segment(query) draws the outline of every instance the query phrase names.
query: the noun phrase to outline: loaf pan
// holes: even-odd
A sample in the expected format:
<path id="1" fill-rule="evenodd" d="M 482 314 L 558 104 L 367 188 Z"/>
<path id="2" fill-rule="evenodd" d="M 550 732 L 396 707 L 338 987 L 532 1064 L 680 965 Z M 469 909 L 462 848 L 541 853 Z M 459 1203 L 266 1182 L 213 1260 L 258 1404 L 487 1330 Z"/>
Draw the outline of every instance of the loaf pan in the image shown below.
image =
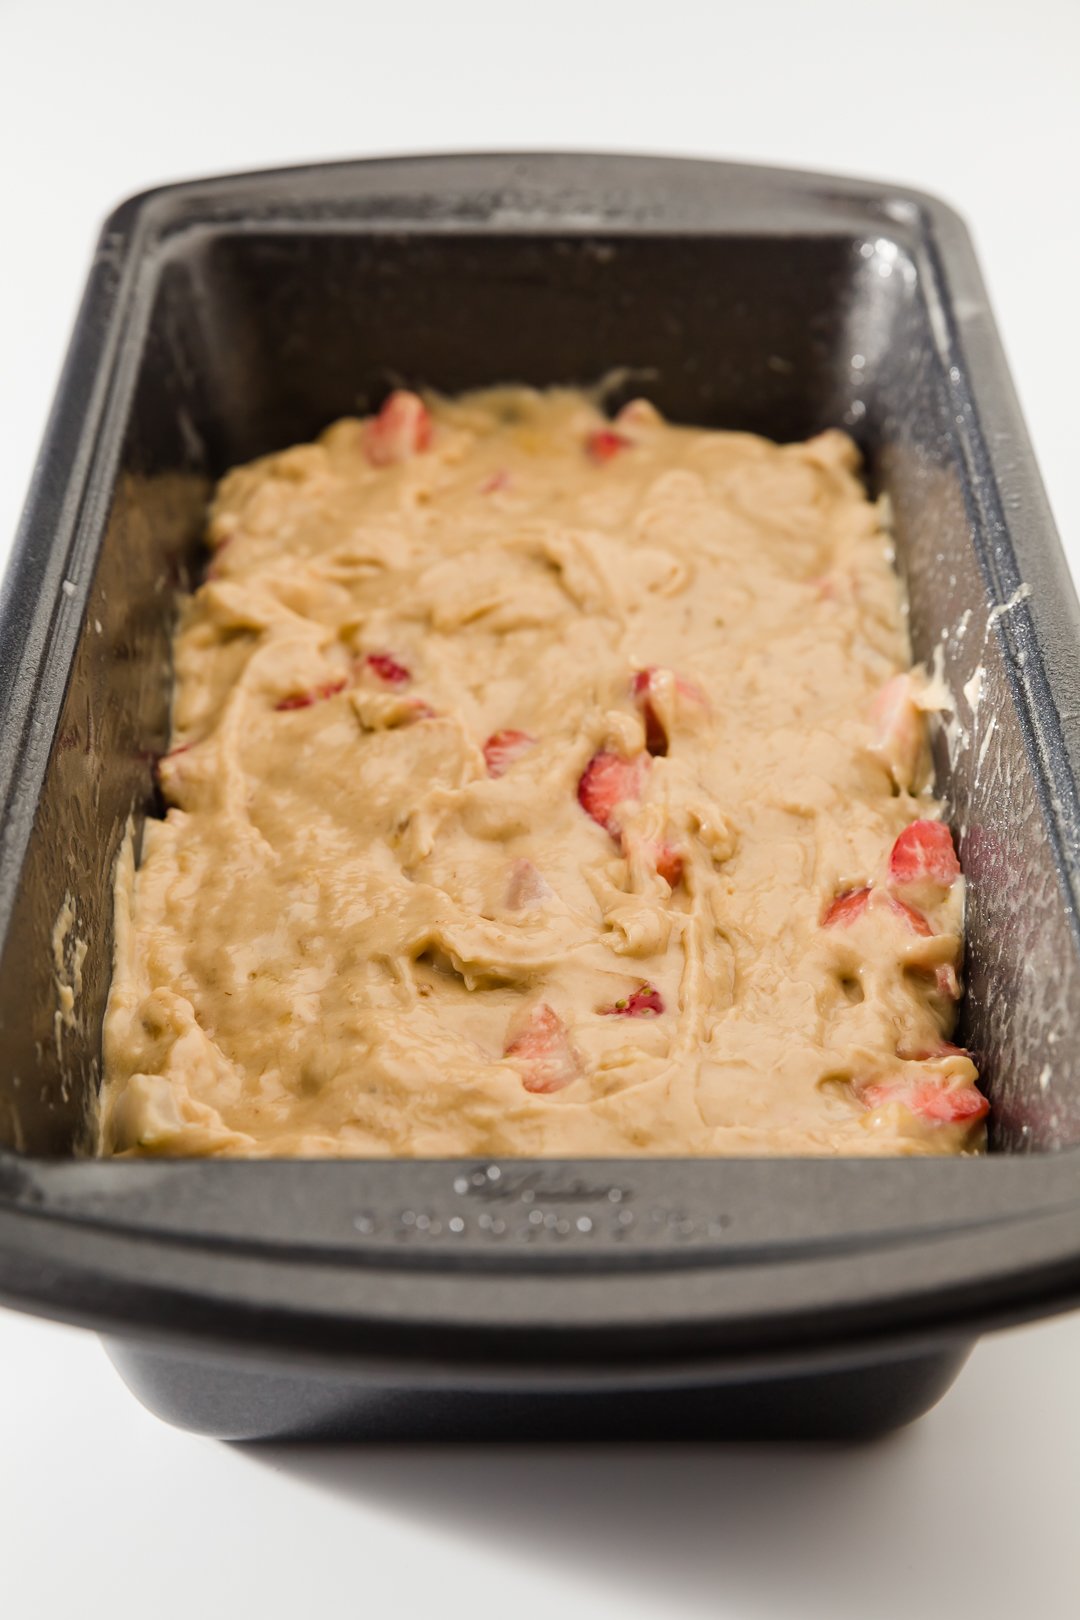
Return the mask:
<path id="1" fill-rule="evenodd" d="M 1071 1306 L 1080 1294 L 1080 1083 L 1071 1033 L 1080 1007 L 1077 608 L 964 227 L 935 199 L 874 184 L 703 162 L 631 157 L 483 155 L 359 162 L 174 185 L 127 202 L 109 220 L 98 248 L 0 607 L 0 1294 L 9 1304 L 99 1329 L 135 1392 L 169 1420 L 219 1436 L 506 1434 L 871 1434 L 915 1416 L 942 1393 L 980 1330 Z M 967 984 L 961 1039 L 975 1054 L 992 1102 L 989 1155 L 959 1160 L 103 1162 L 90 1149 L 112 946 L 111 872 L 127 822 L 155 812 L 153 764 L 167 740 L 169 641 L 177 588 L 198 575 L 203 511 L 212 480 L 231 464 L 311 436 L 340 414 L 371 409 L 398 382 L 452 392 L 497 381 L 590 383 L 623 368 L 623 394 L 647 393 L 670 418 L 794 439 L 842 425 L 861 443 L 872 489 L 890 494 L 916 656 L 940 667 L 956 702 L 936 741 L 938 773 L 969 880 Z"/>

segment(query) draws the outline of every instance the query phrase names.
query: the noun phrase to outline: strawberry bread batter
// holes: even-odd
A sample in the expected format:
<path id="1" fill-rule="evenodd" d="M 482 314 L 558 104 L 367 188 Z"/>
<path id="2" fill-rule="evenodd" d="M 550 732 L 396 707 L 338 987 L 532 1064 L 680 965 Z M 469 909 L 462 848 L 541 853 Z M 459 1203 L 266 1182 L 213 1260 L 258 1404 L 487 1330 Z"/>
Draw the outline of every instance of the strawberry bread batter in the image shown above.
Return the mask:
<path id="1" fill-rule="evenodd" d="M 318 440 L 232 471 L 218 489 L 208 529 L 214 562 L 179 620 L 172 748 L 159 764 L 166 817 L 146 824 L 138 871 L 128 851 L 117 877 L 117 965 L 106 1021 L 103 1151 L 165 1154 L 318 1155 L 936 1154 L 978 1150 L 987 1106 L 969 1056 L 950 1042 L 959 987 L 964 880 L 930 784 L 925 722 L 934 688 L 910 663 L 900 593 L 879 508 L 864 496 L 852 442 L 836 431 L 783 448 L 753 436 L 670 426 L 642 401 L 608 421 L 583 394 L 510 389 L 430 404 L 399 391 L 372 420 L 340 420 Z"/>

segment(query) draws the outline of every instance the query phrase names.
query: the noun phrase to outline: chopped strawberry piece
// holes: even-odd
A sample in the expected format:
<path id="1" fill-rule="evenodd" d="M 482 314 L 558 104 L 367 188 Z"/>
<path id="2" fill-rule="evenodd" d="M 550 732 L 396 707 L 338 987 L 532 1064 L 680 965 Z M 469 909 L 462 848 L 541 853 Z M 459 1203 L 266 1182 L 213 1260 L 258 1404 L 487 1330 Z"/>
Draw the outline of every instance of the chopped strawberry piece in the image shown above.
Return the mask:
<path id="1" fill-rule="evenodd" d="M 655 986 L 645 982 L 627 998 L 616 1001 L 613 1005 L 600 1009 L 602 1014 L 608 1016 L 639 1017 L 650 1017 L 664 1013 L 665 1007 L 661 994 Z"/>
<path id="2" fill-rule="evenodd" d="M 327 682 L 310 689 L 287 696 L 276 703 L 274 708 L 278 711 L 286 711 L 302 709 L 328 699 L 340 693 L 346 687 L 346 680 L 342 679 Z"/>
<path id="3" fill-rule="evenodd" d="M 636 672 L 631 683 L 631 690 L 644 720 L 646 748 L 651 756 L 666 756 L 669 745 L 667 729 L 650 700 L 650 692 L 658 671 L 654 665 Z"/>
<path id="4" fill-rule="evenodd" d="M 924 938 L 933 937 L 935 931 L 929 921 L 921 912 L 899 900 L 895 895 L 882 895 L 892 913 L 902 920 L 911 931 Z M 940 964 L 933 970 L 936 989 L 941 996 L 949 1000 L 958 1000 L 961 992 L 958 976 L 954 967 L 949 964 Z"/>
<path id="5" fill-rule="evenodd" d="M 495 778 L 502 777 L 514 762 L 535 745 L 536 739 L 529 734 L 516 729 L 501 729 L 492 734 L 483 745 L 483 751 L 489 775 Z"/>
<path id="6" fill-rule="evenodd" d="M 867 886 L 856 890 L 847 891 L 835 898 L 827 908 L 822 918 L 821 926 L 826 927 L 841 926 L 845 927 L 849 926 L 865 913 L 871 897 L 871 888 Z"/>
<path id="7" fill-rule="evenodd" d="M 635 673 L 630 686 L 636 699 L 654 689 L 658 676 L 671 675 L 677 690 L 680 694 L 703 706 L 707 705 L 707 697 L 699 684 L 660 666 L 648 666 Z"/>
<path id="8" fill-rule="evenodd" d="M 639 703 L 644 723 L 646 749 L 650 755 L 660 757 L 667 756 L 669 744 L 667 730 L 646 695 Z"/>
<path id="9" fill-rule="evenodd" d="M 527 909 L 553 896 L 553 890 L 530 860 L 521 857 L 512 864 L 507 888 L 505 905 L 512 910 Z"/>
<path id="10" fill-rule="evenodd" d="M 949 964 L 938 966 L 935 976 L 935 982 L 938 993 L 948 1000 L 958 1000 L 961 993 L 959 979 L 955 969 Z"/>
<path id="11" fill-rule="evenodd" d="M 168 778 L 173 775 L 172 764 L 179 756 L 190 750 L 193 746 L 192 741 L 178 746 L 155 758 L 153 765 L 153 773 L 156 784 L 160 789 L 167 786 Z"/>
<path id="12" fill-rule="evenodd" d="M 410 670 L 387 653 L 367 654 L 363 663 L 385 684 L 393 686 L 402 686 L 408 683 L 412 678 Z"/>
<path id="13" fill-rule="evenodd" d="M 663 844 L 658 846 L 653 846 L 656 870 L 660 876 L 664 878 L 672 889 L 678 886 L 683 876 L 684 864 L 682 856 L 668 845 Z"/>
<path id="14" fill-rule="evenodd" d="M 961 993 L 959 979 L 955 968 L 950 964 L 940 964 L 935 968 L 914 969 L 922 976 L 932 974 L 937 993 L 945 999 L 955 1001 L 959 999 Z M 933 937 L 933 930 L 925 917 L 890 896 L 888 902 L 891 910 L 902 916 L 907 925 L 922 937 Z"/>
<path id="15" fill-rule="evenodd" d="M 832 602 L 838 600 L 839 591 L 836 579 L 829 575 L 823 575 L 814 577 L 806 581 L 807 588 L 813 592 L 819 600 Z"/>
<path id="16" fill-rule="evenodd" d="M 661 424 L 662 418 L 656 408 L 646 398 L 635 398 L 623 405 L 616 414 L 615 421 L 619 424 L 641 427 L 649 427 Z"/>
<path id="17" fill-rule="evenodd" d="M 487 478 L 480 487 L 480 493 L 487 494 L 498 492 L 508 487 L 510 480 L 510 473 L 505 469 L 499 469 Z"/>
<path id="18" fill-rule="evenodd" d="M 655 701 L 662 685 L 671 682 L 677 694 L 703 707 L 709 706 L 704 692 L 696 683 L 659 666 L 649 666 L 634 673 L 631 683 L 631 692 L 642 714 L 645 727 L 646 745 L 648 752 L 655 756 L 664 756 L 668 753 L 669 741 L 667 729 L 658 711 Z"/>
<path id="19" fill-rule="evenodd" d="M 822 926 L 849 926 L 861 917 L 872 902 L 876 909 L 883 905 L 911 931 L 922 937 L 931 937 L 935 931 L 923 914 L 891 893 L 873 890 L 870 885 L 857 890 L 848 891 L 840 895 L 828 906 L 822 919 Z"/>
<path id="20" fill-rule="evenodd" d="M 987 1098 L 974 1086 L 946 1087 L 927 1081 L 917 1086 L 913 1092 L 911 1105 L 914 1111 L 926 1118 L 946 1123 L 974 1122 L 986 1116 L 990 1106 Z"/>
<path id="21" fill-rule="evenodd" d="M 684 871 L 684 858 L 676 848 L 661 840 L 631 835 L 624 831 L 617 833 L 624 856 L 631 862 L 636 858 L 644 865 L 654 870 L 674 889 L 681 883 Z"/>
<path id="22" fill-rule="evenodd" d="M 577 795 L 579 802 L 588 815 L 613 836 L 618 836 L 620 829 L 618 809 L 623 802 L 641 798 L 649 757 L 642 754 L 631 760 L 609 751 L 600 751 L 590 760 L 578 783 Z"/>
<path id="23" fill-rule="evenodd" d="M 859 1095 L 868 1108 L 878 1108 L 893 1102 L 900 1102 L 913 1113 L 930 1122 L 944 1124 L 975 1123 L 989 1112 L 989 1100 L 972 1085 L 950 1086 L 946 1080 L 936 1075 L 911 1081 L 900 1079 L 874 1083 L 861 1088 Z"/>
<path id="24" fill-rule="evenodd" d="M 913 932 L 922 937 L 931 937 L 934 931 L 926 917 L 920 912 L 891 894 L 882 894 L 881 898 L 892 913 L 902 921 Z"/>
<path id="25" fill-rule="evenodd" d="M 627 436 L 612 429 L 599 429 L 589 434 L 585 442 L 586 453 L 596 464 L 605 464 L 623 450 L 631 447 L 632 442 Z"/>
<path id="26" fill-rule="evenodd" d="M 377 415 L 367 425 L 364 436 L 364 451 L 370 463 L 380 467 L 402 462 L 429 447 L 433 430 L 430 414 L 420 398 L 413 393 L 399 389 L 390 395 Z"/>
<path id="27" fill-rule="evenodd" d="M 206 571 L 205 576 L 206 580 L 210 581 L 220 577 L 221 570 L 218 564 L 222 553 L 231 545 L 239 531 L 237 527 L 230 532 L 227 532 L 212 542 L 213 559 Z"/>
<path id="28" fill-rule="evenodd" d="M 503 1054 L 521 1067 L 523 1088 L 532 1093 L 551 1093 L 561 1089 L 572 1082 L 580 1072 L 579 1063 L 562 1020 L 549 1004 L 542 1002 L 533 1005 L 522 1018 L 512 1021 Z"/>
<path id="29" fill-rule="evenodd" d="M 894 843 L 888 862 L 888 882 L 896 888 L 928 887 L 946 891 L 962 873 L 956 854 L 950 830 L 943 822 L 918 819 L 903 830 Z"/>
<path id="30" fill-rule="evenodd" d="M 924 724 L 922 712 L 914 700 L 915 686 L 911 675 L 901 674 L 892 678 L 879 692 L 871 710 L 876 728 L 872 749 L 886 766 L 899 788 L 909 788 L 913 785 L 924 747 Z"/>

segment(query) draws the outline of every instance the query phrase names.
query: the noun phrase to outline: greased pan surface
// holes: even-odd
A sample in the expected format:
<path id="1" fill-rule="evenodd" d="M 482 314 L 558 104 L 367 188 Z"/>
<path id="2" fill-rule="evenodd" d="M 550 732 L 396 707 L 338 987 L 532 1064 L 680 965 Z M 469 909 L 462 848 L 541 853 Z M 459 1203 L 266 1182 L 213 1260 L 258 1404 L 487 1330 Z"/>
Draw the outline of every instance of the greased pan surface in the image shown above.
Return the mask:
<path id="1" fill-rule="evenodd" d="M 214 1433 L 448 1432 L 581 1425 L 585 1399 L 599 1431 L 631 1388 L 642 1429 L 854 1433 L 904 1420 L 935 1399 L 980 1327 L 1068 1305 L 1080 1292 L 1080 1087 L 1070 1030 L 1080 997 L 1076 918 L 1080 707 L 1076 605 L 963 226 L 934 200 L 865 183 L 652 157 L 496 156 L 384 160 L 195 182 L 135 198 L 111 217 L 99 247 L 0 606 L 0 1291 L 11 1303 L 100 1327 L 119 1339 L 125 1376 L 164 1414 Z M 398 380 L 453 391 L 498 380 L 590 383 L 618 366 L 671 417 L 795 438 L 841 424 L 863 444 L 872 485 L 890 493 L 917 657 L 939 660 L 957 706 L 938 742 L 938 767 L 970 881 L 964 1040 L 975 1052 L 992 1100 L 990 1156 L 962 1162 L 661 1161 L 337 1164 L 103 1163 L 86 1160 L 111 957 L 111 868 L 128 816 L 154 809 L 152 762 L 165 743 L 174 588 L 197 571 L 203 504 L 212 479 L 232 463 L 312 435 L 336 415 L 372 407 Z"/>

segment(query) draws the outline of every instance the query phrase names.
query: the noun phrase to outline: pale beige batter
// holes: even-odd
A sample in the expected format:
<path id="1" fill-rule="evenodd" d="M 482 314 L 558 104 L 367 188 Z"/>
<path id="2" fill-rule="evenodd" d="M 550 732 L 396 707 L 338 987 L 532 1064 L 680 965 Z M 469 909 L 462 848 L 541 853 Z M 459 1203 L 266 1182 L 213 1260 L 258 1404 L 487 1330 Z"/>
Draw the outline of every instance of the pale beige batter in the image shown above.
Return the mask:
<path id="1" fill-rule="evenodd" d="M 642 402 L 609 421 L 580 393 L 503 390 L 430 405 L 397 393 L 374 420 L 340 420 L 318 440 L 231 472 L 213 502 L 207 582 L 184 604 L 177 638 L 173 744 L 159 769 L 168 815 L 146 825 L 138 873 L 127 855 L 118 878 L 116 972 L 105 1025 L 104 1151 L 169 1154 L 312 1155 L 930 1154 L 980 1148 L 986 1107 L 969 1056 L 948 1043 L 958 994 L 964 884 L 930 787 L 924 716 L 935 695 L 911 662 L 882 513 L 860 488 L 855 447 L 838 431 L 783 448 L 752 436 L 669 426 Z"/>

